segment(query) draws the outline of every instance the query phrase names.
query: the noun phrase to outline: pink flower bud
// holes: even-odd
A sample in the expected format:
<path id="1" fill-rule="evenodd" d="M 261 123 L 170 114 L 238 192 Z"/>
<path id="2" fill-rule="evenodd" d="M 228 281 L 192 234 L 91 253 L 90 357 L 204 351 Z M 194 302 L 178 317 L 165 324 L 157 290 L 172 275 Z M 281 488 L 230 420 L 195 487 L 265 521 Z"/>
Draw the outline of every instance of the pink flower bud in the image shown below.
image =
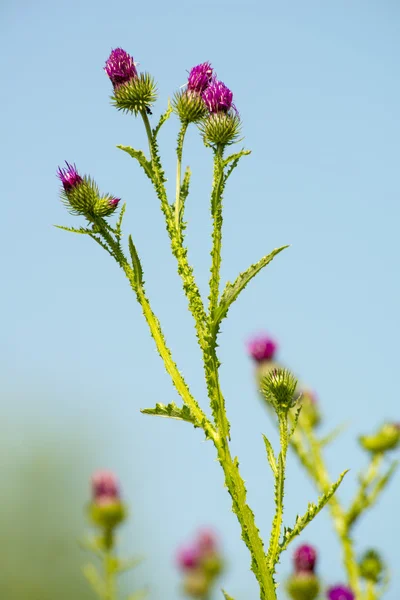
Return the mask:
<path id="1" fill-rule="evenodd" d="M 261 334 L 254 337 L 249 341 L 247 345 L 250 356 L 258 363 L 273 360 L 275 354 L 277 350 L 277 345 L 275 341 L 266 334 Z"/>
<path id="2" fill-rule="evenodd" d="M 95 504 L 105 504 L 111 502 L 115 502 L 120 500 L 120 495 L 118 482 L 114 473 L 107 471 L 98 471 L 92 475 L 92 499 Z"/>

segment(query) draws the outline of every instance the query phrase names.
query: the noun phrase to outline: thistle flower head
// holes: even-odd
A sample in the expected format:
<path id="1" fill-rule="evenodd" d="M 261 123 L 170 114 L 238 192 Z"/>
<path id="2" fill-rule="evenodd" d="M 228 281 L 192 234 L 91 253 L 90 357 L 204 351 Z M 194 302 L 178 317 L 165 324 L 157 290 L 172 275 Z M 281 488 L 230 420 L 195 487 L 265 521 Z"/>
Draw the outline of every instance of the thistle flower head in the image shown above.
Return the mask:
<path id="1" fill-rule="evenodd" d="M 57 171 L 57 175 L 61 181 L 63 187 L 65 192 L 67 193 L 76 188 L 79 184 L 83 182 L 83 178 L 79 174 L 75 165 L 69 164 L 66 160 L 66 167 L 59 167 Z"/>
<path id="2" fill-rule="evenodd" d="M 318 597 L 320 589 L 320 584 L 318 579 L 315 574 L 309 571 L 301 571 L 294 574 L 286 581 L 286 589 L 289 595 L 292 600 L 314 600 Z"/>
<path id="3" fill-rule="evenodd" d="M 194 544 L 189 546 L 184 546 L 179 549 L 177 555 L 177 563 L 179 567 L 183 570 L 193 569 L 197 567 L 199 563 L 200 557 L 200 553 L 198 548 Z"/>
<path id="4" fill-rule="evenodd" d="M 108 201 L 109 206 L 115 208 L 116 208 L 121 200 L 120 198 L 111 197 Z"/>
<path id="5" fill-rule="evenodd" d="M 267 400 L 273 407 L 278 415 L 281 414 L 286 413 L 293 407 L 297 400 L 294 396 L 297 384 L 297 381 L 293 375 L 286 369 L 278 368 L 274 368 L 266 375 L 261 379 L 261 390 Z"/>
<path id="6" fill-rule="evenodd" d="M 355 600 L 355 596 L 353 592 L 347 586 L 343 585 L 338 585 L 328 589 L 327 596 L 328 600 Z"/>
<path id="7" fill-rule="evenodd" d="M 359 436 L 359 441 L 364 449 L 372 453 L 380 453 L 392 450 L 398 447 L 400 443 L 400 428 L 398 423 L 384 423 L 375 434 L 363 436 Z"/>
<path id="8" fill-rule="evenodd" d="M 120 492 L 118 482 L 114 473 L 107 471 L 99 471 L 93 474 L 91 482 L 92 492 L 92 502 L 103 504 L 107 502 L 114 502 L 120 500 Z"/>
<path id="9" fill-rule="evenodd" d="M 121 48 L 117 48 L 112 50 L 110 55 L 105 64 L 104 70 L 110 79 L 114 87 L 114 88 L 122 84 L 129 82 L 137 77 L 137 72 L 133 57 Z"/>
<path id="10" fill-rule="evenodd" d="M 307 544 L 303 544 L 297 548 L 295 552 L 293 557 L 295 570 L 297 572 L 314 572 L 317 556 L 316 549 L 312 546 Z"/>
<path id="11" fill-rule="evenodd" d="M 198 547 L 201 552 L 212 552 L 216 551 L 218 545 L 216 535 L 212 530 L 208 529 L 203 529 L 198 533 L 197 542 Z"/>
<path id="12" fill-rule="evenodd" d="M 233 92 L 221 81 L 214 79 L 202 94 L 204 101 L 210 113 L 217 113 L 222 112 L 227 113 L 231 108 L 235 109 L 233 102 Z"/>
<path id="13" fill-rule="evenodd" d="M 360 573 L 363 578 L 377 583 L 380 579 L 384 570 L 384 564 L 378 552 L 373 549 L 368 549 L 362 557 L 359 565 L 360 569 Z"/>
<path id="14" fill-rule="evenodd" d="M 261 334 L 256 336 L 249 340 L 247 344 L 248 351 L 250 356 L 258 363 L 265 361 L 271 361 L 274 357 L 277 350 L 277 345 L 275 341 L 266 334 Z"/>
<path id="15" fill-rule="evenodd" d="M 205 62 L 192 68 L 189 73 L 187 86 L 188 90 L 201 94 L 208 88 L 212 80 L 213 76 L 213 68 L 209 62 Z"/>

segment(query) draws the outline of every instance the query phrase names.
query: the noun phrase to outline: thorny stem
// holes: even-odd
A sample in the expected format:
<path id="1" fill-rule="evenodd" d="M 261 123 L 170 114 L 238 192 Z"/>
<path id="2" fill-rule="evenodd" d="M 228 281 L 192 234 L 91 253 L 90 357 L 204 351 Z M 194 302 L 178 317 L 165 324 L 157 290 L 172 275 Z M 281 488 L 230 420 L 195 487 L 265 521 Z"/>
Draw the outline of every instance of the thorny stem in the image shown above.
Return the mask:
<path id="1" fill-rule="evenodd" d="M 211 252 L 212 260 L 210 283 L 209 308 L 209 318 L 212 319 L 218 304 L 219 292 L 221 257 L 222 233 L 222 204 L 221 189 L 223 184 L 224 172 L 222 161 L 224 147 L 220 145 L 215 149 L 214 166 L 214 170 L 213 191 L 211 199 L 211 211 L 213 219 L 213 228 L 212 239 L 213 243 Z"/>
<path id="2" fill-rule="evenodd" d="M 283 511 L 284 485 L 288 444 L 288 419 L 287 414 L 278 414 L 279 421 L 280 443 L 280 452 L 275 480 L 276 506 L 272 532 L 268 552 L 269 568 L 274 572 L 276 563 L 283 519 Z"/>
<path id="3" fill-rule="evenodd" d="M 177 156 L 176 181 L 176 187 L 175 210 L 175 225 L 177 230 L 181 229 L 180 228 L 180 205 L 181 183 L 181 171 L 182 163 L 183 145 L 186 132 L 188 127 L 188 122 L 183 122 L 180 131 L 178 135 Z"/>

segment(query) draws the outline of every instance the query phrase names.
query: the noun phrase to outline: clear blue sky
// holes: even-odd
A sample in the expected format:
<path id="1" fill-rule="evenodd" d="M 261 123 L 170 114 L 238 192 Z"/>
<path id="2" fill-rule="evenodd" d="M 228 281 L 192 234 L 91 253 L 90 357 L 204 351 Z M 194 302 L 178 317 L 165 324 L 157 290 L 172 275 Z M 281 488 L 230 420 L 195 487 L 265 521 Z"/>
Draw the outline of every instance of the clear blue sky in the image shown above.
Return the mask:
<path id="1" fill-rule="evenodd" d="M 318 391 L 323 406 L 326 429 L 346 419 L 352 426 L 328 453 L 332 475 L 351 467 L 340 494 L 347 501 L 354 492 L 356 473 L 366 462 L 354 439 L 386 418 L 398 420 L 399 258 L 398 244 L 399 212 L 400 89 L 398 69 L 400 54 L 400 7 L 396 1 L 276 2 L 139 2 L 3 1 L 0 10 L 2 91 L 0 99 L 2 193 L 1 242 L 2 272 L 0 361 L 2 374 L 2 418 L 11 441 L 34 430 L 61 438 L 80 437 L 95 453 L 82 472 L 76 491 L 67 490 L 78 512 L 87 495 L 86 480 L 92 469 L 103 465 L 117 470 L 132 508 L 132 521 L 123 537 L 126 546 L 148 556 L 146 570 L 137 576 L 138 583 L 153 575 L 153 598 L 175 598 L 178 579 L 170 554 L 200 524 L 212 524 L 219 530 L 226 546 L 230 568 L 223 583 L 236 599 L 257 596 L 248 560 L 211 445 L 188 425 L 142 416 L 138 408 L 176 399 L 129 287 L 112 260 L 91 241 L 56 230 L 52 224 L 78 225 L 59 202 L 56 168 L 65 158 L 96 179 L 101 188 L 127 200 L 126 232 L 131 231 L 142 256 L 149 294 L 179 364 L 204 406 L 205 392 L 192 325 L 175 271 L 156 198 L 137 166 L 114 146 L 121 143 L 144 148 L 142 124 L 117 112 L 109 103 L 110 86 L 102 68 L 111 48 L 122 45 L 158 82 L 160 98 L 154 112 L 155 119 L 192 66 L 209 59 L 222 80 L 231 87 L 242 118 L 246 146 L 253 151 L 233 177 L 226 194 L 222 277 L 228 280 L 279 244 L 293 245 L 250 285 L 232 310 L 221 337 L 222 379 L 232 424 L 234 451 L 238 453 L 260 529 L 267 535 L 272 511 L 272 481 L 264 455 L 261 432 L 274 436 L 272 426 L 256 395 L 251 364 L 244 352 L 244 340 L 262 327 L 280 339 L 282 360 Z M 203 292 L 208 278 L 210 221 L 207 213 L 212 161 L 194 129 L 189 135 L 184 160 L 193 169 L 193 193 L 188 203 L 190 257 Z M 358 550 L 375 543 L 396 570 L 400 529 L 396 504 L 400 487 L 399 475 L 374 511 L 361 521 L 356 532 Z M 336 541 L 326 512 L 307 531 L 305 538 L 321 547 L 320 573 L 330 584 L 343 578 Z M 290 460 L 286 524 L 316 496 L 294 459 Z M 162 151 L 173 190 L 176 120 L 169 121 L 162 136 Z M 398 599 L 400 575 L 396 572 L 387 600 Z M 289 571 L 289 555 L 282 561 L 281 574 Z"/>

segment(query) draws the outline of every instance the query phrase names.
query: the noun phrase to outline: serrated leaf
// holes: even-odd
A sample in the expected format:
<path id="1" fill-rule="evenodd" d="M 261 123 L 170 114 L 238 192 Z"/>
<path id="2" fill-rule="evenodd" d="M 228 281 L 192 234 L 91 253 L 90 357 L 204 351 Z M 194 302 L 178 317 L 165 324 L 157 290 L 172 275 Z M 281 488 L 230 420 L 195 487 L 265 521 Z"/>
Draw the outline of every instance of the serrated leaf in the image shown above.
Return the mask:
<path id="1" fill-rule="evenodd" d="M 104 598 L 106 593 L 105 582 L 96 568 L 93 564 L 88 564 L 83 567 L 83 571 L 84 575 L 94 591 L 100 598 Z"/>
<path id="2" fill-rule="evenodd" d="M 196 421 L 191 412 L 188 406 L 184 405 L 181 407 L 179 407 L 173 402 L 166 405 L 161 403 L 157 403 L 155 407 L 146 409 L 141 409 L 141 412 L 144 414 L 154 415 L 168 418 L 172 418 L 186 421 L 192 423 L 195 427 L 199 426 Z"/>
<path id="3" fill-rule="evenodd" d="M 79 234 L 89 234 L 89 235 L 93 233 L 93 231 L 87 229 L 82 227 L 78 229 L 76 228 L 69 227 L 57 225 L 55 225 L 53 226 L 62 230 Z"/>
<path id="4" fill-rule="evenodd" d="M 276 255 L 277 255 L 289 246 L 287 245 L 276 249 L 256 263 L 252 265 L 245 271 L 240 274 L 233 283 L 227 282 L 218 306 L 215 312 L 214 327 L 217 328 L 220 322 L 226 315 L 232 303 L 236 300 L 240 293 L 247 285 L 255 275 L 272 261 Z"/>
<path id="5" fill-rule="evenodd" d="M 171 115 L 173 110 L 169 99 L 168 100 L 168 106 L 166 111 L 161 115 L 159 120 L 156 126 L 152 129 L 153 136 L 155 139 L 164 123 L 168 120 Z"/>
<path id="6" fill-rule="evenodd" d="M 243 156 L 245 156 L 251 154 L 251 151 L 249 150 L 242 149 L 240 152 L 234 153 L 229 156 L 225 159 L 223 161 L 223 166 L 225 167 L 229 165 L 231 163 L 238 160 L 239 159 Z"/>
<path id="7" fill-rule="evenodd" d="M 146 157 L 143 151 L 135 149 L 129 146 L 117 145 L 117 147 L 127 153 L 133 158 L 135 158 L 143 169 L 151 181 L 154 175 L 152 165 L 150 161 Z"/>
<path id="8" fill-rule="evenodd" d="M 129 235 L 129 247 L 135 279 L 137 285 L 140 286 L 143 284 L 143 271 L 141 263 L 135 246 L 132 239 L 131 235 Z"/>
<path id="9" fill-rule="evenodd" d="M 126 201 L 122 206 L 120 212 L 116 225 L 115 232 L 118 238 L 122 237 L 121 236 L 121 233 L 122 223 L 126 208 Z"/>
<path id="10" fill-rule="evenodd" d="M 274 452 L 271 444 L 267 437 L 263 434 L 263 437 L 266 449 L 268 461 L 275 476 L 276 477 L 278 472 L 277 470 L 277 466 Z"/>
<path id="11" fill-rule="evenodd" d="M 222 592 L 225 598 L 225 600 L 234 600 L 233 597 L 232 597 L 223 589 L 222 588 Z"/>
<path id="12" fill-rule="evenodd" d="M 302 405 L 300 404 L 296 410 L 293 419 L 293 421 L 291 429 L 289 433 L 289 440 L 292 438 L 297 426 L 300 414 L 302 409 Z"/>
<path id="13" fill-rule="evenodd" d="M 295 524 L 293 528 L 285 528 L 283 540 L 280 546 L 279 554 L 286 549 L 290 542 L 301 533 L 308 523 L 312 521 L 327 503 L 336 491 L 348 471 L 348 469 L 341 474 L 336 482 L 331 485 L 328 491 L 319 498 L 317 504 L 309 503 L 306 513 L 302 516 L 297 516 Z"/>

